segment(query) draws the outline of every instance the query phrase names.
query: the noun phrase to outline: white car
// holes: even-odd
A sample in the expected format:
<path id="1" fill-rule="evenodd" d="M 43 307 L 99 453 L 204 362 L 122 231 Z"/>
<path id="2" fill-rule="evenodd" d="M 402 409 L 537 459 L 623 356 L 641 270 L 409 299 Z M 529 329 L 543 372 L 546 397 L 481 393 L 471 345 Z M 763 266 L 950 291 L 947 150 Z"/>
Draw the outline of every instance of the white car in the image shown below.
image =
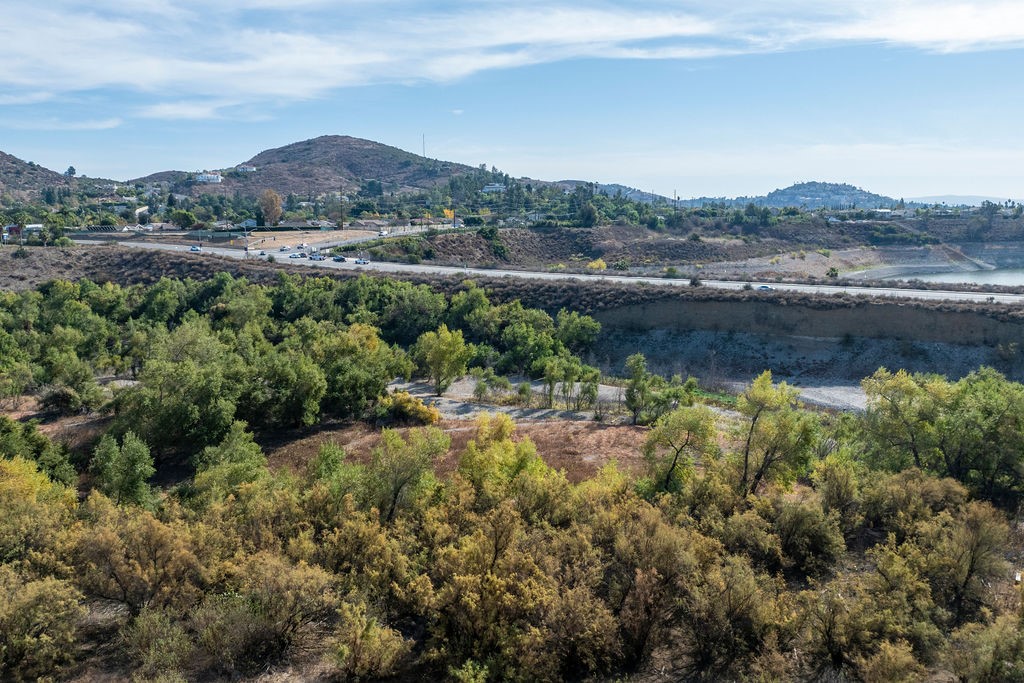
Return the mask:
<path id="1" fill-rule="evenodd" d="M 193 245 L 189 248 L 191 252 L 201 252 L 202 250 L 201 246 L 197 245 Z"/>
<path id="2" fill-rule="evenodd" d="M 355 264 L 360 265 L 366 265 L 370 263 L 371 262 L 367 259 L 363 258 L 358 258 L 355 260 Z"/>
<path id="3" fill-rule="evenodd" d="M 284 252 L 290 251 L 291 247 L 290 247 L 286 245 L 281 247 L 279 251 Z"/>

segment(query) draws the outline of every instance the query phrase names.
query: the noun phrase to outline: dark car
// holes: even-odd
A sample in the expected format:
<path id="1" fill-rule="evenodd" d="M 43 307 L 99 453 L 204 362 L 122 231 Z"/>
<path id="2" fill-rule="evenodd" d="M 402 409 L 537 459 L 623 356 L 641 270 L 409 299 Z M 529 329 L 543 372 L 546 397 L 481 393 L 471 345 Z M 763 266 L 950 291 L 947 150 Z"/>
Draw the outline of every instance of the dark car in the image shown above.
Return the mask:
<path id="1" fill-rule="evenodd" d="M 346 262 L 347 260 L 346 256 L 337 255 L 332 258 L 333 261 L 338 262 Z"/>

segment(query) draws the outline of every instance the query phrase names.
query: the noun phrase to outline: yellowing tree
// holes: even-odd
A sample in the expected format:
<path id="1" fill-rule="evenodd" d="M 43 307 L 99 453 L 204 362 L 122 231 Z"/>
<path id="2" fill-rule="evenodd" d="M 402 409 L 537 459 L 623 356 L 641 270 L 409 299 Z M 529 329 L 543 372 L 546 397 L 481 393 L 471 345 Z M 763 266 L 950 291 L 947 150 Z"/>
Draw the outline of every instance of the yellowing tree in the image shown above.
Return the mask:
<path id="1" fill-rule="evenodd" d="M 272 189 L 267 189 L 261 195 L 259 199 L 259 204 L 264 220 L 264 224 L 269 226 L 276 225 L 280 218 L 282 213 L 281 202 L 280 196 Z"/>

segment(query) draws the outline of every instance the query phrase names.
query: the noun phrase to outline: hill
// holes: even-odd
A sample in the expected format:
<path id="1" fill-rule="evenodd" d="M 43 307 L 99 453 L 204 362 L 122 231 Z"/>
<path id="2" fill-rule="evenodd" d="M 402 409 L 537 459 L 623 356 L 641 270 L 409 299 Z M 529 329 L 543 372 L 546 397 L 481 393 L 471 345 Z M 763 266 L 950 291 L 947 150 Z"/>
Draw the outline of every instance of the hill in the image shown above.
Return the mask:
<path id="1" fill-rule="evenodd" d="M 55 187 L 73 184 L 74 180 L 61 174 L 31 162 L 27 162 L 0 151 L 0 193 L 9 193 L 16 194 L 33 193 L 38 194 L 44 187 Z"/>
<path id="2" fill-rule="evenodd" d="M 872 193 L 849 184 L 818 182 L 803 182 L 781 189 L 777 189 L 763 196 L 739 197 L 732 198 L 720 197 L 703 197 L 678 201 L 679 206 L 696 207 L 712 204 L 740 207 L 753 203 L 758 206 L 767 206 L 772 208 L 797 207 L 810 209 L 889 208 L 897 202 L 892 198 Z"/>
<path id="3" fill-rule="evenodd" d="M 817 182 L 804 182 L 770 192 L 764 199 L 763 205 L 778 208 L 788 206 L 837 209 L 846 208 L 874 208 L 889 207 L 896 203 L 894 199 L 866 191 L 848 184 Z"/>
<path id="4" fill-rule="evenodd" d="M 473 171 L 472 166 L 426 158 L 397 148 L 368 140 L 346 136 L 322 136 L 316 138 L 266 150 L 233 168 L 220 170 L 223 180 L 215 184 L 197 183 L 187 173 L 167 171 L 136 179 L 132 182 L 149 182 L 162 181 L 174 183 L 175 191 L 232 195 L 237 191 L 254 197 L 268 187 L 283 195 L 294 193 L 301 196 L 340 191 L 350 193 L 358 190 L 367 181 L 379 181 L 382 192 L 404 192 L 428 189 L 447 182 L 450 177 Z M 243 167 L 253 167 L 254 171 L 239 171 Z"/>
<path id="5" fill-rule="evenodd" d="M 576 186 L 592 184 L 597 192 L 612 197 L 621 196 L 632 201 L 647 203 L 662 203 L 671 202 L 672 198 L 616 183 L 590 183 L 586 181 L 572 180 L 561 180 L 554 184 L 573 190 Z"/>

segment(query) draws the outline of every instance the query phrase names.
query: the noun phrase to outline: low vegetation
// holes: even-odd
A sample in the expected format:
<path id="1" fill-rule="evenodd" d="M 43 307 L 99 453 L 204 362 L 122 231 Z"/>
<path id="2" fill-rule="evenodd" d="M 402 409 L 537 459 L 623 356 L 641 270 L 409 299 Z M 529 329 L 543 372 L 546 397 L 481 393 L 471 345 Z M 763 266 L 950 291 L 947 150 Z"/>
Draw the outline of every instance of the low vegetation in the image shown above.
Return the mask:
<path id="1" fill-rule="evenodd" d="M 376 279 L 299 278 L 284 273 L 270 285 L 222 274 L 206 281 L 163 279 L 149 286 L 55 281 L 34 291 L 0 294 L 0 402 L 12 410 L 31 393 L 56 412 L 110 416 L 94 444 L 74 451 L 40 433 L 38 424 L 0 417 L 0 643 L 0 677 L 7 679 L 126 673 L 138 680 L 239 679 L 285 666 L 326 679 L 585 680 L 641 676 L 699 680 L 919 680 L 934 674 L 966 681 L 1006 680 L 1024 667 L 1020 592 L 1013 587 L 1011 562 L 1020 562 L 1021 538 L 1009 523 L 1024 499 L 1024 388 L 985 367 L 960 380 L 880 370 L 864 382 L 869 407 L 864 413 L 834 416 L 805 410 L 790 387 L 764 372 L 723 413 L 710 410 L 694 382 L 653 375 L 640 353 L 628 359 L 622 383 L 629 420 L 650 426 L 641 444 L 644 467 L 636 476 L 609 462 L 595 476 L 572 484 L 505 415 L 482 415 L 457 451 L 430 406 L 386 386 L 396 376 L 422 375 L 439 388 L 468 368 L 486 395 L 512 393 L 510 373 L 543 379 L 548 403 L 582 407 L 593 401 L 599 375 L 580 359 L 601 332 L 593 318 L 567 310 L 552 316 L 514 300 L 496 305 L 487 291 L 468 282 L 448 295 L 424 286 Z M 287 436 L 324 420 L 383 420 L 387 425 L 369 457 L 357 461 L 333 442 L 296 468 L 270 469 L 257 435 Z M 454 449 L 454 470 L 437 467 Z"/>

